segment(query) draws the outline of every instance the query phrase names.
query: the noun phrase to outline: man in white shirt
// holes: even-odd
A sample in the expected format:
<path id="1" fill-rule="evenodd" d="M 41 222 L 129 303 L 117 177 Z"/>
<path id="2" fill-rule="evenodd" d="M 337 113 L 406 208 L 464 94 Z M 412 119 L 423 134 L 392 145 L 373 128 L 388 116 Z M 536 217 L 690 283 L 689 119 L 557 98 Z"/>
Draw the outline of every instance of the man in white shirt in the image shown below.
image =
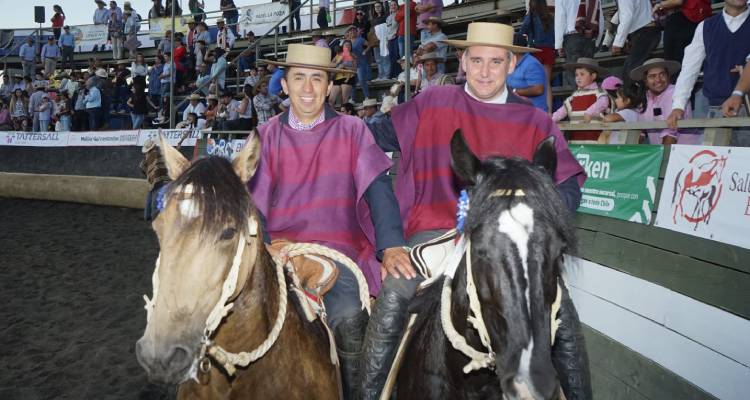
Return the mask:
<path id="1" fill-rule="evenodd" d="M 722 103 L 732 96 L 741 97 L 747 94 L 738 89 L 739 74 L 731 72 L 739 65 L 746 64 L 750 54 L 750 26 L 748 0 L 726 0 L 723 11 L 701 22 L 696 29 L 692 42 L 685 50 L 681 72 L 675 86 L 672 110 L 667 120 L 671 129 L 676 128 L 678 120 L 683 117 L 692 91 L 702 66 L 704 71 L 703 93 L 709 102 L 708 118 L 724 118 L 721 108 Z M 750 146 L 750 128 L 734 128 L 730 142 L 733 146 Z M 740 108 L 734 116 L 748 116 L 748 109 Z"/>
<path id="2" fill-rule="evenodd" d="M 623 79 L 624 85 L 629 85 L 631 81 L 630 76 L 630 71 L 643 64 L 657 47 L 661 39 L 661 29 L 654 23 L 651 0 L 618 0 L 619 23 L 611 51 L 613 55 L 621 54 L 626 40 L 630 41 L 630 49 L 623 66 Z"/>
<path id="3" fill-rule="evenodd" d="M 253 117 L 252 106 L 252 88 L 246 87 L 245 88 L 242 101 L 238 101 L 232 98 L 231 92 L 225 92 L 222 98 L 222 102 L 226 102 L 229 101 L 227 105 L 227 110 L 230 115 L 234 114 L 234 118 L 228 118 L 222 125 L 222 130 L 233 131 L 248 131 L 253 128 L 252 117 Z"/>
<path id="4" fill-rule="evenodd" d="M 225 25 L 225 21 L 221 18 L 216 21 L 217 25 L 217 46 L 227 52 L 232 48 L 236 39 L 234 34 L 231 29 L 227 29 Z"/>
<path id="5" fill-rule="evenodd" d="M 599 42 L 604 30 L 604 21 L 600 0 L 556 0 L 555 5 L 555 46 L 560 56 L 565 58 L 567 64 L 576 63 L 580 57 L 594 58 L 595 43 Z M 564 85 L 575 87 L 575 78 L 573 73 L 567 71 L 563 73 Z"/>
<path id="6" fill-rule="evenodd" d="M 206 109 L 201 100 L 202 97 L 198 94 L 195 93 L 190 95 L 189 100 L 190 100 L 189 104 L 183 112 L 183 121 L 187 121 L 189 113 L 195 113 L 198 117 L 202 117 L 204 114 Z"/>

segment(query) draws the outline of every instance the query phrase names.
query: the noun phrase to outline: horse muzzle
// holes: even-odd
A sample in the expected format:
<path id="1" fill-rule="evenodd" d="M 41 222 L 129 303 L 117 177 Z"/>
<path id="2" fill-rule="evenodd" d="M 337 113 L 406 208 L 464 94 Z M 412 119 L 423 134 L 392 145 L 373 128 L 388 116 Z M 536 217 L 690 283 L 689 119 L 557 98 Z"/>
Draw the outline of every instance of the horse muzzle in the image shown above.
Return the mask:
<path id="1" fill-rule="evenodd" d="M 173 385 L 178 384 L 188 379 L 190 372 L 195 360 L 195 351 L 186 346 L 178 344 L 169 344 L 165 346 L 158 346 L 146 338 L 142 338 L 136 342 L 136 357 L 138 362 L 146 371 L 149 379 L 152 383 L 159 384 Z"/>

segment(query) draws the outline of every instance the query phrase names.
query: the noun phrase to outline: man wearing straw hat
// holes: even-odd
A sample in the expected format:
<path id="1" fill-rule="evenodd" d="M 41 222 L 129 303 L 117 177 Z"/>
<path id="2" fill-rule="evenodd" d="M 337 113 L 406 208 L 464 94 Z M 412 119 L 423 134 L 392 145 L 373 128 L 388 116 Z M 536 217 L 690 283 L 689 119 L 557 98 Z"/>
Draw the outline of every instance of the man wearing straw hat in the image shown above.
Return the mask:
<path id="1" fill-rule="evenodd" d="M 189 103 L 183 112 L 183 116 L 182 120 L 186 121 L 189 114 L 194 112 L 198 117 L 203 116 L 206 110 L 205 105 L 201 101 L 202 97 L 196 93 L 194 93 L 189 96 Z"/>
<path id="2" fill-rule="evenodd" d="M 371 294 L 377 294 L 381 279 L 381 270 L 376 255 L 385 263 L 405 268 L 409 265 L 397 204 L 387 172 L 392 164 L 377 145 L 364 122 L 356 117 L 340 115 L 325 101 L 332 88 L 330 73 L 352 73 L 348 70 L 332 69 L 330 49 L 315 46 L 290 44 L 285 62 L 265 60 L 268 64 L 284 66 L 283 89 L 290 99 L 290 108 L 259 127 L 262 151 L 258 170 L 250 187 L 255 203 L 267 220 L 266 229 L 272 238 L 283 238 L 298 242 L 316 242 L 338 250 L 350 257 L 358 264 L 367 280 Z M 368 317 L 359 299 L 359 292 L 354 275 L 339 266 L 339 277 L 333 288 L 323 299 L 331 328 L 334 333 L 340 362 L 345 399 L 360 399 L 360 382 L 362 343 Z"/>
<path id="3" fill-rule="evenodd" d="M 555 179 L 559 192 L 571 213 L 577 208 L 581 197 L 580 188 L 585 179 L 584 171 L 569 151 L 562 135 L 548 115 L 510 92 L 506 86 L 506 77 L 515 69 L 516 55 L 534 51 L 530 48 L 513 45 L 513 28 L 507 25 L 492 23 L 470 23 L 466 40 L 445 40 L 447 44 L 464 49 L 462 63 L 466 71 L 467 84 L 434 87 L 411 100 L 391 109 L 393 130 L 375 130 L 376 139 L 386 151 L 402 151 L 395 185 L 408 246 L 413 246 L 438 237 L 455 227 L 455 212 L 458 195 L 453 177 L 441 171 L 451 171 L 450 141 L 455 131 L 461 128 L 470 147 L 481 159 L 493 155 L 516 156 L 531 159 L 538 144 L 550 136 L 556 137 L 557 167 Z M 387 274 L 372 313 L 365 340 L 364 376 L 363 387 L 366 399 L 377 399 L 382 390 L 407 318 L 406 307 L 421 280 L 412 268 L 405 271 L 384 261 L 383 266 Z M 577 315 L 569 297 L 564 290 L 560 316 L 562 329 L 558 330 L 552 352 L 561 385 L 568 399 L 591 399 L 591 391 L 587 358 Z"/>

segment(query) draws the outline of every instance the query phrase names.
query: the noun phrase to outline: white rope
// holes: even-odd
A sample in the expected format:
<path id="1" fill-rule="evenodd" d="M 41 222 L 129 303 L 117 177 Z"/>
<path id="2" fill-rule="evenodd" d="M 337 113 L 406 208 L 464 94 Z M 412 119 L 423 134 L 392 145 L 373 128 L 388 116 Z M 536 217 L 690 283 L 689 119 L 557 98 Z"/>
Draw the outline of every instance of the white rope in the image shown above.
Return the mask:
<path id="1" fill-rule="evenodd" d="M 483 320 L 480 302 L 478 296 L 476 287 L 473 276 L 473 271 L 471 257 L 471 242 L 467 240 L 466 258 L 467 292 L 469 300 L 469 306 L 471 312 L 467 318 L 468 322 L 472 324 L 479 334 L 480 340 L 487 349 L 488 350 L 487 354 L 491 355 L 494 359 L 494 352 L 491 346 L 489 334 Z"/>
<path id="2" fill-rule="evenodd" d="M 216 304 L 209 314 L 206 320 L 205 336 L 210 337 L 213 332 L 218 326 L 223 318 L 226 316 L 233 306 L 234 302 L 226 303 L 235 291 L 238 283 L 240 266 L 244 249 L 247 243 L 244 232 L 240 237 L 231 267 L 223 283 L 220 297 Z"/>
<path id="3" fill-rule="evenodd" d="M 155 263 L 155 269 L 152 275 L 152 279 L 153 295 L 150 300 L 146 294 L 143 295 L 145 302 L 144 308 L 147 312 L 147 325 L 150 320 L 152 313 L 156 303 L 157 299 L 159 284 L 159 274 L 160 256 L 160 252 Z"/>

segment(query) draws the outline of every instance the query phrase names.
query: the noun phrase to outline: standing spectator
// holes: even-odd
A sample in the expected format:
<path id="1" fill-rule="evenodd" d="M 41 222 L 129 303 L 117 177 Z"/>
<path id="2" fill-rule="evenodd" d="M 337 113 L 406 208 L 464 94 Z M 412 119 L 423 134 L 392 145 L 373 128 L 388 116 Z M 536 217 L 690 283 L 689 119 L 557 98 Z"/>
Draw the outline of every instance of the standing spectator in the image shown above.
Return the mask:
<path id="1" fill-rule="evenodd" d="M 275 115 L 275 108 L 283 101 L 276 95 L 269 93 L 269 81 L 268 77 L 264 77 L 256 86 L 255 95 L 253 99 L 253 104 L 257 114 L 258 126 L 262 125 Z"/>
<path id="2" fill-rule="evenodd" d="M 162 4 L 161 0 L 152 0 L 153 4 L 152 8 L 149 11 L 148 19 L 158 19 L 164 17 L 165 13 L 165 10 L 163 5 Z"/>
<path id="3" fill-rule="evenodd" d="M 597 60 L 583 57 L 578 59 L 577 63 L 564 65 L 566 69 L 574 71 L 577 90 L 565 100 L 563 106 L 553 113 L 552 119 L 555 123 L 567 118 L 573 123 L 588 123 L 594 120 L 601 120 L 610 105 L 609 94 L 598 86 L 597 78 L 607 72 L 598 65 Z M 574 131 L 570 136 L 570 140 L 594 142 L 598 141 L 601 131 Z"/>
<path id="4" fill-rule="evenodd" d="M 677 122 L 687 112 L 689 96 L 703 65 L 703 93 L 709 104 L 708 118 L 723 118 L 721 107 L 724 101 L 733 96 L 742 98 L 746 93 L 735 90 L 740 77 L 732 71 L 739 65 L 744 65 L 750 57 L 750 23 L 748 19 L 748 0 L 726 0 L 723 11 L 705 20 L 698 25 L 692 42 L 685 50 L 682 73 L 678 77 L 673 97 L 672 111 L 669 116 L 668 121 L 670 128 L 676 128 Z M 730 145 L 737 146 L 750 146 L 750 129 L 744 127 L 733 129 Z M 738 115 L 745 116 L 749 110 L 739 110 Z"/>
<path id="5" fill-rule="evenodd" d="M 215 48 L 213 51 L 215 58 L 211 67 L 211 78 L 215 83 L 217 85 L 218 91 L 223 91 L 225 88 L 227 61 L 225 56 L 225 52 L 220 48 Z"/>
<path id="6" fill-rule="evenodd" d="M 44 68 L 44 76 L 48 79 L 52 78 L 52 76 L 56 69 L 57 62 L 61 55 L 60 47 L 56 43 L 54 37 L 48 37 L 48 42 L 43 46 L 41 51 L 40 56 L 43 62 Z"/>
<path id="7" fill-rule="evenodd" d="M 652 14 L 656 14 L 665 11 L 674 10 L 678 11 L 672 13 L 666 17 L 663 36 L 664 58 L 671 61 L 682 62 L 684 55 L 684 49 L 690 44 L 699 23 L 712 15 L 711 0 L 664 0 L 653 6 Z"/>
<path id="8" fill-rule="evenodd" d="M 161 92 L 161 76 L 163 72 L 164 64 L 164 60 L 163 56 L 156 56 L 154 63 L 151 67 L 148 72 L 148 92 L 151 99 L 154 104 L 160 104 Z"/>
<path id="9" fill-rule="evenodd" d="M 630 85 L 630 73 L 634 68 L 643 64 L 659 44 L 661 37 L 661 28 L 656 25 L 652 13 L 651 0 L 618 0 L 619 23 L 611 51 L 613 55 L 622 53 L 626 38 L 630 42 L 630 48 L 623 66 L 623 81 L 625 85 Z"/>
<path id="10" fill-rule="evenodd" d="M 204 1 L 200 0 L 189 0 L 188 5 L 190 11 L 194 22 L 201 22 L 205 16 L 204 9 L 205 11 L 205 5 Z"/>
<path id="11" fill-rule="evenodd" d="M 24 77 L 33 77 L 35 73 L 36 50 L 33 41 L 33 37 L 29 36 L 26 40 L 26 43 L 22 44 L 19 49 L 19 54 L 21 61 L 23 72 Z"/>
<path id="12" fill-rule="evenodd" d="M 157 55 L 163 55 L 168 52 L 171 54 L 172 49 L 171 36 L 172 33 L 171 30 L 167 30 L 165 33 L 164 37 L 159 43 L 157 47 Z"/>
<path id="13" fill-rule="evenodd" d="M 212 43 L 212 39 L 210 34 L 208 30 L 208 27 L 204 21 L 201 22 L 196 25 L 196 34 L 194 38 L 195 42 L 202 40 L 204 41 L 205 47 Z"/>
<path id="14" fill-rule="evenodd" d="M 357 73 L 357 80 L 362 89 L 365 97 L 369 97 L 369 92 L 368 83 L 370 79 L 370 67 L 368 57 L 367 55 L 370 48 L 365 36 L 357 35 L 352 44 L 352 56 L 353 56 Z"/>
<path id="15" fill-rule="evenodd" d="M 115 88 L 108 72 L 108 69 L 104 68 L 98 68 L 95 73 L 95 79 L 94 83 L 99 90 L 100 106 L 98 114 L 98 122 L 97 129 L 101 129 L 108 125 L 109 118 L 109 114 L 113 100 L 115 96 Z"/>
<path id="16" fill-rule="evenodd" d="M 175 79 L 175 89 L 181 93 L 184 89 L 185 82 L 189 80 L 188 73 L 192 71 L 192 67 L 189 55 L 181 36 L 175 36 L 175 44 L 172 57 L 176 72 Z"/>
<path id="17" fill-rule="evenodd" d="M 131 110 L 131 117 L 132 129 L 141 129 L 146 116 L 148 113 L 148 107 L 150 106 L 155 109 L 158 108 L 146 94 L 144 88 L 138 85 L 134 85 L 132 91 L 133 92 L 127 103 Z"/>
<path id="18" fill-rule="evenodd" d="M 73 131 L 85 131 L 89 130 L 88 121 L 88 115 L 86 111 L 86 105 L 84 92 L 85 90 L 85 80 L 81 77 L 78 81 L 78 88 L 72 98 L 73 109 L 72 128 Z"/>
<path id="19" fill-rule="evenodd" d="M 59 43 L 61 47 L 62 53 L 62 69 L 73 69 L 74 65 L 73 52 L 74 54 L 75 39 L 74 35 L 70 33 L 70 27 L 66 25 L 63 29 L 64 29 L 64 33 L 60 37 Z"/>
<path id="20" fill-rule="evenodd" d="M 397 31 L 399 24 L 396 18 L 396 14 L 399 8 L 397 0 L 388 0 L 389 13 L 386 20 L 387 32 L 388 51 L 390 64 L 389 74 L 388 78 L 392 79 L 396 77 L 400 71 L 398 61 L 400 57 L 399 52 Z"/>
<path id="21" fill-rule="evenodd" d="M 201 71 L 201 66 L 205 66 L 206 64 L 205 58 L 206 54 L 206 48 L 205 41 L 199 40 L 195 42 L 194 50 L 195 66 L 196 73 Z"/>
<path id="22" fill-rule="evenodd" d="M 222 95 L 216 113 L 219 119 L 217 129 L 226 130 L 233 130 L 224 128 L 228 123 L 233 122 L 239 118 L 238 109 L 240 105 L 240 102 L 233 98 L 233 95 L 231 91 L 225 91 Z"/>
<path id="23" fill-rule="evenodd" d="M 247 48 L 240 53 L 237 59 L 241 70 L 245 70 L 253 68 L 256 61 L 256 56 L 255 37 L 254 32 L 248 31 L 245 38 L 248 43 Z"/>
<path id="24" fill-rule="evenodd" d="M 319 0 L 318 7 L 319 8 L 317 18 L 317 23 L 320 29 L 324 29 L 328 28 L 328 19 L 329 17 L 328 12 L 330 8 L 330 0 Z M 335 21 L 334 24 L 335 26 Z"/>
<path id="25" fill-rule="evenodd" d="M 355 18 L 352 24 L 357 30 L 357 35 L 361 36 L 366 38 L 372 26 L 370 20 L 363 9 L 358 9 L 355 14 Z"/>
<path id="26" fill-rule="evenodd" d="M 374 33 L 379 43 L 374 47 L 373 52 L 378 71 L 378 75 L 375 81 L 384 80 L 388 80 L 390 73 L 390 59 L 388 53 L 388 37 L 387 16 L 383 8 L 383 4 L 378 2 L 373 5 L 371 19 Z"/>
<path id="27" fill-rule="evenodd" d="M 268 90 L 270 94 L 274 95 L 278 95 L 282 92 L 282 88 L 281 81 L 283 77 L 284 73 L 283 69 L 273 64 L 268 64 L 267 68 L 270 74 L 270 80 L 268 86 Z M 271 57 L 267 57 L 267 60 L 275 61 L 275 58 Z"/>
<path id="28" fill-rule="evenodd" d="M 105 8 L 106 4 L 103 0 L 95 0 L 96 4 L 97 4 L 97 8 L 94 13 L 93 18 L 93 23 L 96 25 L 105 25 L 109 23 L 110 17 L 110 9 Z"/>
<path id="29" fill-rule="evenodd" d="M 110 15 L 108 29 L 112 45 L 113 57 L 117 61 L 122 58 L 124 39 L 124 26 L 123 13 L 115 1 L 110 1 Z"/>
<path id="30" fill-rule="evenodd" d="M 200 65 L 195 83 L 190 87 L 196 90 L 200 90 L 201 93 L 205 95 L 209 95 L 209 85 L 207 84 L 211 79 L 210 72 L 206 63 Z"/>
<path id="31" fill-rule="evenodd" d="M 127 113 L 127 102 L 130 95 L 130 89 L 128 88 L 127 79 L 130 75 L 130 71 L 126 69 L 127 60 L 120 60 L 116 66 L 114 82 L 115 81 L 114 93 L 115 93 L 113 105 L 113 111 L 119 113 Z"/>
<path id="32" fill-rule="evenodd" d="M 0 98 L 7 102 L 9 98 L 12 93 L 13 86 L 9 76 L 8 72 L 4 72 L 2 76 L 2 86 L 0 86 Z"/>
<path id="33" fill-rule="evenodd" d="M 97 88 L 95 79 L 93 77 L 86 81 L 86 89 L 84 92 L 85 107 L 88 118 L 89 128 L 92 132 L 98 130 L 100 126 L 102 106 L 102 100 L 101 91 Z"/>
<path id="34" fill-rule="evenodd" d="M 174 72 L 174 65 L 172 61 L 170 52 L 166 52 L 164 55 L 164 64 L 162 69 L 162 73 L 159 75 L 161 86 L 161 98 L 162 102 L 167 99 L 170 94 L 170 87 L 174 80 L 173 74 Z"/>
<path id="35" fill-rule="evenodd" d="M 549 113 L 548 102 L 548 87 L 549 81 L 542 63 L 530 53 L 523 53 L 517 61 L 515 69 L 508 77 L 506 82 L 515 94 L 528 98 L 535 107 Z M 526 47 L 527 45 L 525 37 L 517 33 L 514 37 L 514 45 Z"/>
<path id="36" fill-rule="evenodd" d="M 443 0 L 421 0 L 419 5 L 414 8 L 417 13 L 417 28 L 420 32 L 420 38 L 421 42 L 425 41 L 428 33 L 430 32 L 427 23 L 430 18 L 435 18 L 438 20 L 442 20 Z M 410 18 L 414 17 L 413 13 Z"/>
<path id="37" fill-rule="evenodd" d="M 220 0 L 220 8 L 222 11 L 222 15 L 228 25 L 233 32 L 235 37 L 237 36 L 237 23 L 239 19 L 239 12 L 233 0 Z"/>
<path id="38" fill-rule="evenodd" d="M 405 42 L 405 3 L 400 6 L 395 18 L 399 25 L 398 26 L 397 32 L 399 51 L 399 57 L 405 57 L 407 48 L 410 55 L 414 48 L 414 37 L 416 33 L 416 18 L 414 18 L 416 5 L 412 0 L 404 0 L 409 3 L 410 13 L 410 28 L 409 26 L 410 39 L 408 46 Z"/>
<path id="39" fill-rule="evenodd" d="M 217 47 L 227 52 L 232 48 L 235 42 L 236 38 L 235 34 L 234 34 L 231 29 L 226 28 L 224 19 L 219 18 L 216 22 L 217 26 Z"/>
<path id="40" fill-rule="evenodd" d="M 540 61 L 544 69 L 547 85 L 551 82 L 552 76 L 552 70 L 555 63 L 555 44 L 554 17 L 550 11 L 546 0 L 531 0 L 529 4 L 527 16 L 525 16 L 521 27 L 519 33 L 525 35 L 528 39 L 529 46 L 541 50 L 538 52 L 532 53 L 535 58 Z M 546 106 L 546 110 L 552 109 L 552 98 L 551 91 L 547 90 Z"/>
<path id="41" fill-rule="evenodd" d="M 417 50 L 417 54 L 420 55 L 432 52 L 436 53 L 440 58 L 447 59 L 448 51 L 448 46 L 443 41 L 449 38 L 442 32 L 442 21 L 437 17 L 429 17 L 425 23 L 426 27 L 422 32 L 421 44 Z M 438 70 L 441 74 L 445 72 L 445 66 L 443 62 L 439 66 Z"/>
<path id="42" fill-rule="evenodd" d="M 171 17 L 172 15 L 172 0 L 166 0 L 164 10 L 164 17 Z M 174 5 L 175 9 L 174 13 L 175 17 L 178 17 L 182 15 L 182 10 L 180 6 L 180 2 L 181 1 L 177 0 Z"/>
<path id="43" fill-rule="evenodd" d="M 433 52 L 431 53 L 426 53 L 419 57 L 418 64 L 419 64 L 418 71 L 419 72 L 417 93 L 423 91 L 431 87 L 443 85 L 454 84 L 452 77 L 443 73 L 439 72 L 439 65 L 444 63 L 446 59 Z"/>
<path id="44" fill-rule="evenodd" d="M 61 29 L 64 25 L 65 19 L 65 15 L 60 5 L 53 5 L 54 14 L 51 20 L 55 40 L 59 40 L 61 33 Z"/>
<path id="45" fill-rule="evenodd" d="M 34 93 L 30 96 L 28 104 L 29 109 L 29 113 L 32 117 L 32 132 L 40 132 L 39 108 L 42 103 L 42 97 L 46 95 L 44 86 L 40 85 L 35 85 L 35 89 Z"/>
<path id="46" fill-rule="evenodd" d="M 130 8 L 126 8 L 124 11 L 125 24 L 124 25 L 124 43 L 134 43 L 137 39 L 137 35 L 140 28 L 140 20 L 136 12 Z M 135 52 L 129 48 L 129 57 L 134 58 Z"/>
<path id="47" fill-rule="evenodd" d="M 58 130 L 56 125 L 56 131 L 61 132 L 70 132 L 72 127 L 71 123 L 72 117 L 72 112 L 71 107 L 70 98 L 67 91 L 61 91 L 58 99 L 56 109 L 55 116 L 60 125 Z"/>
<path id="48" fill-rule="evenodd" d="M 186 41 L 189 52 L 192 55 L 194 52 L 195 42 L 195 38 L 197 31 L 196 24 L 195 20 L 190 17 L 187 21 L 188 26 L 188 30 L 186 38 Z"/>
<path id="49" fill-rule="evenodd" d="M 38 132 L 47 132 L 51 118 L 52 110 L 53 107 L 49 97 L 46 93 L 42 95 L 40 104 L 35 111 L 36 111 L 38 118 Z"/>
<path id="50" fill-rule="evenodd" d="M 329 104 L 334 107 L 340 95 L 342 104 L 348 102 L 350 98 L 354 81 L 354 73 L 345 73 L 339 72 L 334 75 L 332 89 L 329 98 Z M 335 49 L 335 55 L 332 63 L 336 69 L 345 69 L 354 71 L 354 60 L 351 54 L 351 41 L 345 40 L 343 44 Z"/>
<path id="51" fill-rule="evenodd" d="M 9 108 L 7 106 L 5 100 L 0 100 L 0 131 L 9 131 L 13 129 Z"/>
<path id="52" fill-rule="evenodd" d="M 148 75 L 148 68 L 145 62 L 144 56 L 139 53 L 135 58 L 131 65 L 131 75 L 133 79 L 133 86 L 142 86 L 145 90 L 146 84 L 146 79 Z"/>
<path id="53" fill-rule="evenodd" d="M 29 105 L 23 95 L 23 91 L 17 88 L 13 93 L 10 102 L 10 115 L 14 130 L 21 131 L 25 131 L 28 126 L 28 115 Z"/>
<path id="54" fill-rule="evenodd" d="M 288 0 L 289 8 L 289 31 L 293 32 L 301 29 L 300 6 L 301 4 L 300 0 Z"/>
<path id="55" fill-rule="evenodd" d="M 556 0 L 554 20 L 555 48 L 565 60 L 566 64 L 575 64 L 580 57 L 593 58 L 595 49 L 595 44 L 603 33 L 604 23 L 600 0 Z M 566 70 L 563 74 L 564 85 L 569 86 L 575 86 L 575 75 L 571 72 Z"/>

